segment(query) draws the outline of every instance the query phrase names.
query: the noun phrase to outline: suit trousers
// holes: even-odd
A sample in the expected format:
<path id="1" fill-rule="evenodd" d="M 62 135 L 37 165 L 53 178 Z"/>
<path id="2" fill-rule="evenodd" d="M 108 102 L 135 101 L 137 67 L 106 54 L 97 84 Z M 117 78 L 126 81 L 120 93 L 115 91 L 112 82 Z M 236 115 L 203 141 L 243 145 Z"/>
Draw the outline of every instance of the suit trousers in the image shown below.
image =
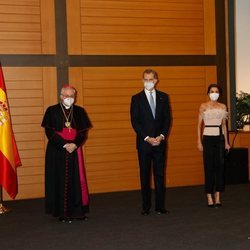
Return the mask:
<path id="1" fill-rule="evenodd" d="M 165 172 L 166 150 L 164 146 L 164 151 L 157 146 L 152 146 L 150 150 L 146 150 L 148 151 L 138 149 L 138 155 L 140 170 L 141 191 L 143 204 L 143 210 L 149 210 L 151 207 L 151 189 L 150 187 L 151 167 L 153 164 L 153 170 L 155 190 L 155 208 L 156 210 L 165 208 L 165 184 L 164 186 Z"/>
<path id="2" fill-rule="evenodd" d="M 222 135 L 220 136 L 203 136 L 203 159 L 205 175 L 205 192 L 211 194 L 215 192 L 219 192 L 224 191 L 225 187 L 225 183 L 224 178 L 225 180 L 224 171 L 224 159 L 225 143 L 224 136 Z"/>

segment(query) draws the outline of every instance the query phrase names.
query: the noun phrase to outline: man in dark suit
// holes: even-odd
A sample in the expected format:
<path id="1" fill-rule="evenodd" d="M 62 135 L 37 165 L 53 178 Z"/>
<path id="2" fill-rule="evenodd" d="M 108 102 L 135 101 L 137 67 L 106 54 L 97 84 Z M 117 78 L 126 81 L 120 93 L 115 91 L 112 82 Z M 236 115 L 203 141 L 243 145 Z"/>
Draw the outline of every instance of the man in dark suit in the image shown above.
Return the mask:
<path id="1" fill-rule="evenodd" d="M 151 165 L 153 162 L 153 169 L 155 189 L 155 211 L 159 214 L 166 214 L 170 212 L 165 209 L 165 184 L 164 184 L 166 156 L 166 140 L 169 132 L 171 116 L 170 113 L 169 99 L 166 93 L 156 90 L 155 87 L 158 81 L 158 74 L 154 70 L 148 69 L 143 72 L 144 90 L 133 96 L 132 96 L 130 113 L 132 125 L 137 135 L 137 148 L 140 170 L 141 189 L 143 205 L 142 206 L 142 215 L 146 215 L 150 214 L 151 202 L 150 175 L 151 169 Z"/>

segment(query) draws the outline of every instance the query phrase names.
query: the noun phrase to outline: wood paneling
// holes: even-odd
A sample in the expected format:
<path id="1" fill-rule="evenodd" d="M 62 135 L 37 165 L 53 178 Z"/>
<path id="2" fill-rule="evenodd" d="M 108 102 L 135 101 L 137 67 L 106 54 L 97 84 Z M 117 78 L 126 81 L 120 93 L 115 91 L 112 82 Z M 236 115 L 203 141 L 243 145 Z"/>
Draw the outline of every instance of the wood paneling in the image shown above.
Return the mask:
<path id="1" fill-rule="evenodd" d="M 56 52 L 55 41 L 55 11 L 54 0 L 42 0 L 40 1 L 41 15 L 41 30 L 42 38 L 41 42 L 42 50 L 42 54 L 53 54 Z"/>
<path id="2" fill-rule="evenodd" d="M 2 0 L 0 3 L 0 54 L 42 54 L 40 53 L 51 54 L 55 52 L 55 40 L 54 9 L 53 0 L 29 0 L 31 1 L 26 0 L 12 1 Z"/>
<path id="3" fill-rule="evenodd" d="M 229 135 L 229 141 L 232 147 L 236 147 L 234 148 L 241 147 L 248 148 L 248 161 L 249 177 L 250 180 L 250 132 L 238 131 L 236 132 L 230 132 Z"/>
<path id="4" fill-rule="evenodd" d="M 198 55 L 215 54 L 215 31 L 214 0 L 158 0 L 153 2 L 148 0 L 67 0 L 68 52 L 72 55 Z M 91 193 L 139 189 L 139 174 L 134 132 L 131 126 L 129 113 L 131 96 L 142 89 L 141 77 L 144 67 L 79 67 L 69 68 L 69 82 L 78 89 L 77 103 L 85 107 L 93 123 L 86 146 L 84 148 L 88 180 Z M 4 71 L 14 131 L 23 166 L 18 169 L 19 187 L 18 199 L 44 197 L 44 160 L 46 144 L 46 138 L 43 130 L 40 126 L 44 111 L 48 106 L 57 103 L 56 69 L 52 67 L 15 67 L 11 68 L 5 67 Z M 155 67 L 160 76 L 159 89 L 169 93 L 173 115 L 172 127 L 169 139 L 166 186 L 178 186 L 203 184 L 203 170 L 201 154 L 196 148 L 196 132 L 197 116 L 199 105 L 206 100 L 206 90 L 209 83 L 216 82 L 216 67 L 196 66 L 198 67 Z M 54 0 L 0 0 L 0 54 L 56 54 L 55 39 L 55 13 Z M 63 60 L 62 64 L 68 64 Z M 5 194 L 5 200 L 9 197 Z"/>
<path id="5" fill-rule="evenodd" d="M 161 55 L 165 54 L 172 55 L 199 55 L 204 54 L 205 50 L 204 30 L 205 18 L 208 27 L 211 16 L 206 10 L 204 17 L 204 4 L 203 0 L 186 1 L 171 0 L 173 1 L 159 1 L 152 3 L 152 1 L 138 1 L 92 0 L 91 1 L 83 0 L 79 1 L 75 0 L 72 1 L 68 0 L 67 5 L 73 9 L 68 9 L 69 38 L 69 54 L 98 55 Z M 79 38 L 79 31 L 82 33 Z"/>
<path id="6" fill-rule="evenodd" d="M 28 68 L 24 67 L 20 68 L 10 68 L 4 67 L 3 70 L 5 78 L 6 86 L 12 121 L 12 125 L 20 156 L 23 165 L 17 169 L 18 174 L 19 192 L 16 199 L 42 197 L 44 196 L 44 165 L 45 147 L 46 141 L 43 129 L 41 127 L 41 123 L 45 108 L 53 103 L 57 102 L 56 75 L 55 68 Z M 5 194 L 5 199 L 10 198 Z"/>
<path id="7" fill-rule="evenodd" d="M 236 131 L 238 132 L 230 132 L 229 135 L 229 139 L 231 146 L 236 147 L 249 147 L 250 145 L 250 133 L 248 132 L 240 131 Z"/>
<path id="8" fill-rule="evenodd" d="M 81 27 L 80 8 L 80 1 L 78 0 L 68 0 L 66 1 L 67 7 L 67 16 L 68 36 L 68 53 L 71 54 L 76 55 L 80 55 L 82 54 L 81 43 Z"/>
<path id="9" fill-rule="evenodd" d="M 89 187 L 91 192 L 103 192 L 123 190 L 131 190 L 139 187 L 138 164 L 135 143 L 135 134 L 131 126 L 129 113 L 131 96 L 142 89 L 141 75 L 144 69 L 141 67 L 111 67 L 89 68 L 70 68 L 70 82 L 77 85 L 81 92 L 81 98 L 77 100 L 79 104 L 84 106 L 88 113 L 93 124 L 93 128 L 90 130 L 89 137 L 84 149 Z M 172 127 L 169 139 L 167 173 L 166 178 L 167 186 L 191 185 L 203 183 L 203 173 L 202 158 L 200 153 L 197 149 L 197 120 L 199 105 L 206 100 L 206 90 L 208 82 L 216 80 L 216 70 L 212 67 L 155 67 L 159 74 L 160 80 L 158 86 L 159 90 L 169 93 L 171 102 L 173 120 Z"/>
<path id="10" fill-rule="evenodd" d="M 216 37 L 215 18 L 215 0 L 203 0 L 204 2 L 204 34 L 205 50 L 205 54 L 208 55 L 212 55 L 216 54 Z"/>

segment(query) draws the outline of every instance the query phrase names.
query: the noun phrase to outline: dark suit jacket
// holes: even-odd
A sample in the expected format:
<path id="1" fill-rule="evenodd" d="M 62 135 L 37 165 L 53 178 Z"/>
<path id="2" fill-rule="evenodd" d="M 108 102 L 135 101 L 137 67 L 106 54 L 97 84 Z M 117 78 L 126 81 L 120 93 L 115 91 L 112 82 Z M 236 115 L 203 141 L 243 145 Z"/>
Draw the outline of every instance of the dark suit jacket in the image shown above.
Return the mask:
<path id="1" fill-rule="evenodd" d="M 162 134 L 167 137 L 169 131 L 171 118 L 170 112 L 169 99 L 167 94 L 163 92 L 156 90 L 156 109 L 155 120 L 154 118 L 148 101 L 144 90 L 139 93 L 133 96 L 132 96 L 130 112 L 132 125 L 137 135 L 137 149 L 141 149 L 146 150 L 152 147 L 149 143 L 144 141 L 146 136 L 152 137 L 156 137 Z M 167 141 L 163 140 L 158 148 L 160 149 L 164 149 Z"/>

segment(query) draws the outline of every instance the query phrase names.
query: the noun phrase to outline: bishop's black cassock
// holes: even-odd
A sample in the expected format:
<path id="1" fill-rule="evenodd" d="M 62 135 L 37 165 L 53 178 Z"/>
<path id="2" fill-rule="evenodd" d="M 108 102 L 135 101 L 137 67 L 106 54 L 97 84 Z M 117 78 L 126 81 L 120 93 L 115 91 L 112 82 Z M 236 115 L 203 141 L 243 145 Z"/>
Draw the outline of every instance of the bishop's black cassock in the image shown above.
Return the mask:
<path id="1" fill-rule="evenodd" d="M 91 123 L 85 110 L 81 107 L 74 105 L 69 109 L 65 109 L 61 103 L 48 107 L 44 116 L 41 126 L 45 128 L 45 132 L 48 139 L 45 161 L 45 207 L 46 213 L 52 214 L 53 216 L 65 218 L 81 218 L 88 210 L 89 200 L 88 191 L 85 173 L 84 162 L 81 147 L 86 142 L 88 130 L 91 128 Z M 63 147 L 66 143 L 76 143 L 77 148 L 74 152 L 70 153 Z M 70 127 L 66 127 L 67 117 L 69 116 Z M 70 114 L 70 109 L 72 110 Z"/>

